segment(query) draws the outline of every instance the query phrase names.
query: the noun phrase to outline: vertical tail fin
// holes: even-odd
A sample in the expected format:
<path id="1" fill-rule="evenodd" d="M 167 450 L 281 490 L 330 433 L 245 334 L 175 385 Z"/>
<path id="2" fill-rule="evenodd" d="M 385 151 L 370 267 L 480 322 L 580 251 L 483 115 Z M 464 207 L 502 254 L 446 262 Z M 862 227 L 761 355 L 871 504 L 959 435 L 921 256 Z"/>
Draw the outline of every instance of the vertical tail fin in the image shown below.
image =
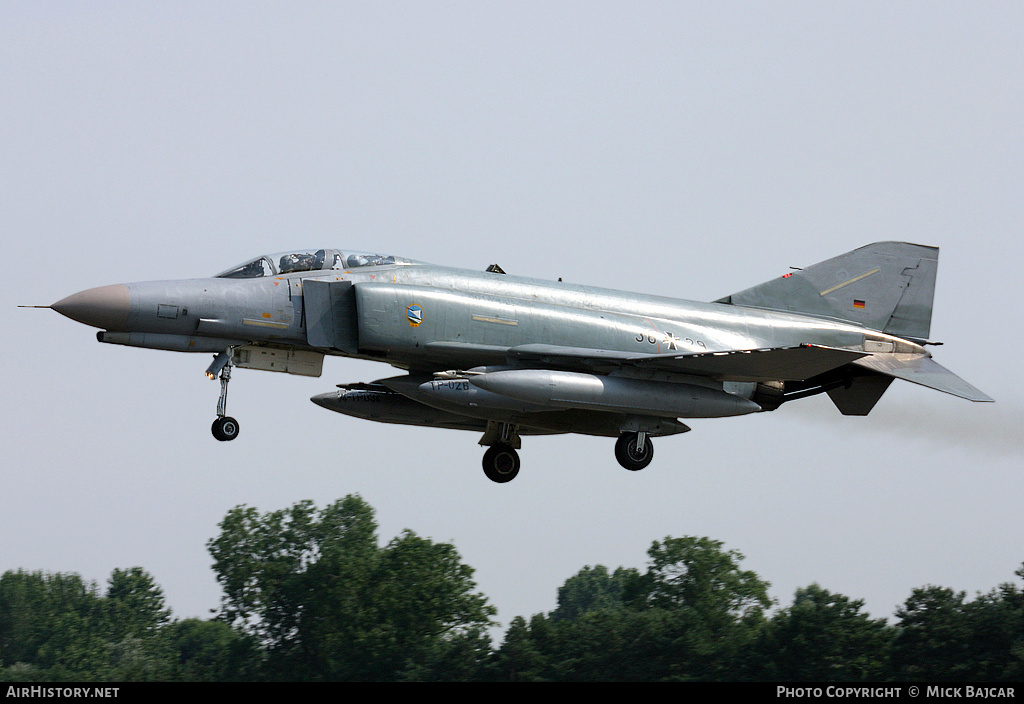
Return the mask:
<path id="1" fill-rule="evenodd" d="M 858 323 L 868 328 L 911 340 L 924 341 L 929 336 L 939 248 L 898 242 L 880 242 L 868 245 L 726 297 L 716 302 L 750 307 L 822 316 Z"/>

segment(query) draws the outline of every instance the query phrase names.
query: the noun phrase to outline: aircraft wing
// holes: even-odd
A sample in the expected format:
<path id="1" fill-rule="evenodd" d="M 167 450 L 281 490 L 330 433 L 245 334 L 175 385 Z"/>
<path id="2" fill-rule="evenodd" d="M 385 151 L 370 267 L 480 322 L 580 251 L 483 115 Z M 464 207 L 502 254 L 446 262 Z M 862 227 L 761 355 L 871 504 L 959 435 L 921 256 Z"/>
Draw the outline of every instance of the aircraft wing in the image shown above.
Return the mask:
<path id="1" fill-rule="evenodd" d="M 805 380 L 849 363 L 863 357 L 868 353 L 816 345 L 804 344 L 799 346 L 680 355 L 656 355 L 653 359 L 637 360 L 637 366 L 713 377 L 724 381 Z"/>
<path id="2" fill-rule="evenodd" d="M 724 381 L 746 382 L 771 380 L 803 381 L 850 363 L 886 376 L 901 379 L 976 402 L 992 402 L 992 398 L 926 356 L 918 354 L 884 353 L 869 353 L 809 344 L 787 347 L 688 354 L 658 354 L 636 355 L 615 351 L 535 344 L 512 347 L 508 352 L 509 358 L 540 363 L 557 367 L 607 373 L 619 367 L 628 366 L 709 377 Z"/>
<path id="3" fill-rule="evenodd" d="M 529 344 L 512 347 L 507 352 L 508 359 L 536 362 L 556 367 L 601 372 L 607 372 L 631 363 L 634 356 L 627 353 L 609 350 L 538 344 Z"/>
<path id="4" fill-rule="evenodd" d="M 601 371 L 627 366 L 710 377 L 725 381 L 804 380 L 850 363 L 865 357 L 868 353 L 808 344 L 788 347 L 689 354 L 657 354 L 639 355 L 603 350 L 533 344 L 514 347 L 509 350 L 509 357 L 526 361 L 536 361 L 557 366 Z"/>

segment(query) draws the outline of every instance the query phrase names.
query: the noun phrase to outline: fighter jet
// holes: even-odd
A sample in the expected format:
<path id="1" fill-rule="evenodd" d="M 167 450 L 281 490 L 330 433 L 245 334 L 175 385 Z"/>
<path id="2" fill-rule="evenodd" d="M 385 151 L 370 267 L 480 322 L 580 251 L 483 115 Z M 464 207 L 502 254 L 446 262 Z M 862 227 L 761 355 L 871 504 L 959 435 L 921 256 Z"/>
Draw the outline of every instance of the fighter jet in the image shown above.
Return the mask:
<path id="1" fill-rule="evenodd" d="M 109 285 L 82 291 L 48 306 L 66 317 L 100 329 L 99 342 L 172 351 L 215 354 L 205 374 L 221 383 L 213 434 L 221 442 L 237 438 L 240 424 L 225 411 L 232 366 L 319 377 L 326 354 L 388 363 L 404 373 L 366 383 L 349 383 L 310 399 L 324 409 L 379 422 L 477 431 L 482 434 L 484 472 L 493 482 L 508 482 L 519 473 L 522 436 L 567 433 L 615 437 L 615 459 L 628 470 L 641 470 L 653 460 L 653 438 L 690 431 L 683 419 L 733 416 L 774 410 L 784 403 L 826 392 L 842 415 L 868 415 L 895 377 L 980 403 L 993 400 L 931 359 L 929 338 L 939 248 L 896 242 L 878 242 L 711 302 L 695 302 L 508 275 L 497 264 L 476 272 L 391 256 L 335 249 L 306 249 L 259 256 L 208 278 Z"/>

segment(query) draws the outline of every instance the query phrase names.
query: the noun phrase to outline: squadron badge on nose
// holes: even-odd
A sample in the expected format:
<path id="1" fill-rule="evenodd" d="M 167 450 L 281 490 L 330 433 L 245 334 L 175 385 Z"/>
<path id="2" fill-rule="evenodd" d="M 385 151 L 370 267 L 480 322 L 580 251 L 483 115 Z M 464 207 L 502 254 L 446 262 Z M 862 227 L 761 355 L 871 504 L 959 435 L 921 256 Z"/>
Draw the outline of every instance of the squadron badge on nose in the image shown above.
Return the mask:
<path id="1" fill-rule="evenodd" d="M 422 323 L 423 317 L 423 309 L 419 306 L 414 304 L 408 306 L 406 309 L 406 316 L 409 322 L 409 325 L 413 327 L 417 327 Z"/>

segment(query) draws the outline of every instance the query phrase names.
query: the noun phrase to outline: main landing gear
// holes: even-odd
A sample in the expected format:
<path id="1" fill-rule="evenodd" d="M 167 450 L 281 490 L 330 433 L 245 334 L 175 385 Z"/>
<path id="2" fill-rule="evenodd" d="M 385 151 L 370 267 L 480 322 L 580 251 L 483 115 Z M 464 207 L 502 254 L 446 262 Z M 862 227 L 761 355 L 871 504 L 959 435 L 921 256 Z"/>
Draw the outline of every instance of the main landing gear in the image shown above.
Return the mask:
<path id="1" fill-rule="evenodd" d="M 211 429 L 213 436 L 220 441 L 229 441 L 235 439 L 239 432 L 239 424 L 235 419 L 226 415 L 226 402 L 228 386 L 231 375 L 231 349 L 217 355 L 206 372 L 207 377 L 212 380 L 217 378 L 219 372 L 221 391 L 217 406 L 217 418 L 213 423 Z"/>
<path id="2" fill-rule="evenodd" d="M 638 471 L 648 466 L 653 458 L 653 444 L 645 432 L 627 432 L 620 435 L 615 446 L 615 455 L 618 462 L 626 469 L 632 471 Z"/>
<path id="3" fill-rule="evenodd" d="M 482 463 L 485 475 L 492 481 L 499 483 L 507 483 L 516 477 L 520 468 L 520 460 L 517 450 L 521 445 L 517 424 L 490 422 L 479 444 L 489 446 L 484 455 Z"/>
<path id="4" fill-rule="evenodd" d="M 494 423 L 489 426 L 480 443 L 489 446 L 483 457 L 483 467 L 485 475 L 492 481 L 498 483 L 507 483 L 518 475 L 520 468 L 520 460 L 517 449 L 521 444 L 517 426 L 505 423 Z M 615 443 L 615 456 L 620 465 L 629 471 L 638 471 L 648 466 L 653 458 L 653 442 L 646 432 L 623 432 Z"/>
<path id="5" fill-rule="evenodd" d="M 486 476 L 491 480 L 497 483 L 507 483 L 516 477 L 520 468 L 520 459 L 516 450 L 510 445 L 500 443 L 489 447 L 483 458 L 483 468 Z"/>

